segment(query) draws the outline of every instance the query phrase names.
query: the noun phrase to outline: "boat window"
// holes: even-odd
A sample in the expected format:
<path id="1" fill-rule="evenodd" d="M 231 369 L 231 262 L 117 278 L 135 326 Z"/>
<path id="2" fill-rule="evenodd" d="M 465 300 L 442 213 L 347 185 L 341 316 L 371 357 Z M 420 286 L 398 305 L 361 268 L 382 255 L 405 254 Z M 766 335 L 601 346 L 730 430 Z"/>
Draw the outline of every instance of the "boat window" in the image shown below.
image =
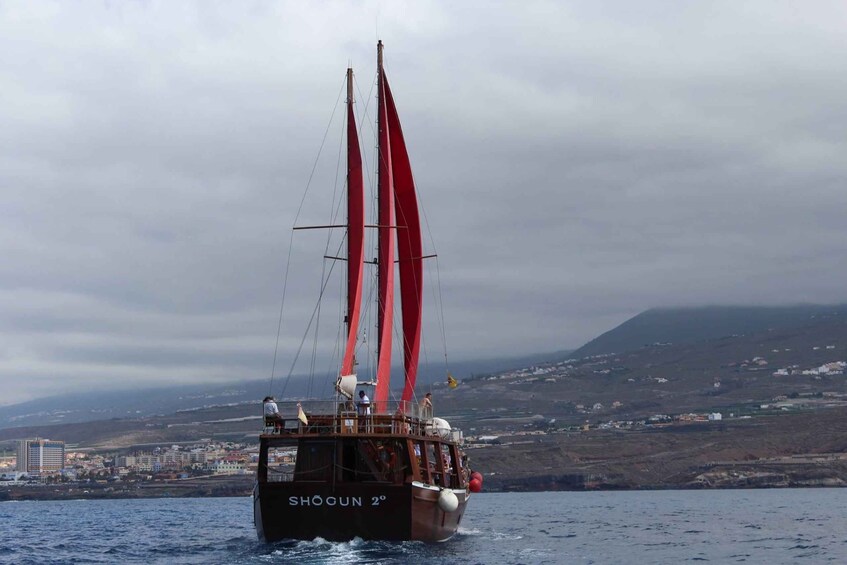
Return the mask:
<path id="1" fill-rule="evenodd" d="M 289 482 L 293 480 L 296 457 L 296 448 L 289 447 L 285 448 L 275 447 L 268 448 L 267 473 L 267 482 Z"/>
<path id="2" fill-rule="evenodd" d="M 340 455 L 340 463 L 336 477 L 340 480 L 346 482 L 401 482 L 406 473 L 410 473 L 408 457 L 405 453 L 404 443 L 396 440 L 351 439 L 343 442 Z"/>
<path id="3" fill-rule="evenodd" d="M 418 467 L 418 471 L 421 481 L 429 484 L 430 480 L 429 469 L 425 457 L 426 451 L 424 441 L 413 441 L 414 455 L 414 460 Z"/>
<path id="4" fill-rule="evenodd" d="M 442 464 L 440 455 L 436 453 L 436 445 L 431 442 L 425 442 L 426 447 L 427 461 L 431 477 L 431 484 L 435 485 L 444 486 L 442 475 Z"/>
<path id="5" fill-rule="evenodd" d="M 453 459 L 452 452 L 449 445 L 443 444 L 441 446 L 441 457 L 445 474 L 445 486 L 452 488 L 458 488 L 459 484 L 457 471 Z"/>
<path id="6" fill-rule="evenodd" d="M 330 480 L 332 475 L 334 442 L 302 441 L 298 448 L 294 480 L 299 481 L 321 481 Z"/>

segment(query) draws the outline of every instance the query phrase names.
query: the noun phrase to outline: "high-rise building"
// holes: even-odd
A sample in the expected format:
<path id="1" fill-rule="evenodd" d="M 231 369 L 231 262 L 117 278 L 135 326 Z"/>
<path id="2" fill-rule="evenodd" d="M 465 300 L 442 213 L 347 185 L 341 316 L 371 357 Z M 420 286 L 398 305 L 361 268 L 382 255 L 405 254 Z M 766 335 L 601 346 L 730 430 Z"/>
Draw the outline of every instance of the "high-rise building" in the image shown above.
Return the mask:
<path id="1" fill-rule="evenodd" d="M 63 441 L 43 439 L 31 439 L 27 440 L 19 440 L 17 452 L 17 471 L 26 473 L 30 475 L 38 475 L 61 471 L 65 465 L 65 445 Z"/>

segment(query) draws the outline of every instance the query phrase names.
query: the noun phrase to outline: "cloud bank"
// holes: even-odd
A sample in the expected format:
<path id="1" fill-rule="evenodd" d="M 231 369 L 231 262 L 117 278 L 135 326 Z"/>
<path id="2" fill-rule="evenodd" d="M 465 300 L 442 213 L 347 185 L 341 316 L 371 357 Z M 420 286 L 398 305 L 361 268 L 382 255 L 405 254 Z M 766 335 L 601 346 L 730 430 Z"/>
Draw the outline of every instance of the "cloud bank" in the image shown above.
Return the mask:
<path id="1" fill-rule="evenodd" d="M 845 302 L 847 207 L 846 9 L 843 3 L 721 2 L 676 5 L 664 2 L 520 3 L 131 3 L 82 4 L 13 2 L 0 5 L 0 323 L 0 404 L 61 391 L 269 377 L 292 226 L 349 62 L 356 68 L 362 120 L 373 116 L 374 47 L 378 34 L 386 44 L 386 63 L 403 123 L 437 261 L 428 263 L 430 281 L 440 278 L 448 351 L 455 359 L 573 348 L 648 307 L 721 303 Z M 286 373 L 314 308 L 326 234 L 296 234 L 275 373 Z M 298 223 L 324 223 L 330 218 L 342 123 L 335 116 Z M 313 359 L 322 372 L 330 369 L 339 317 L 323 313 Z M 435 315 L 428 324 L 427 355 L 437 360 L 441 337 Z M 362 125 L 364 147 L 372 145 L 372 126 Z M 302 357 L 310 364 L 313 345 L 307 340 Z M 341 284 L 331 283 L 327 292 L 337 297 Z"/>

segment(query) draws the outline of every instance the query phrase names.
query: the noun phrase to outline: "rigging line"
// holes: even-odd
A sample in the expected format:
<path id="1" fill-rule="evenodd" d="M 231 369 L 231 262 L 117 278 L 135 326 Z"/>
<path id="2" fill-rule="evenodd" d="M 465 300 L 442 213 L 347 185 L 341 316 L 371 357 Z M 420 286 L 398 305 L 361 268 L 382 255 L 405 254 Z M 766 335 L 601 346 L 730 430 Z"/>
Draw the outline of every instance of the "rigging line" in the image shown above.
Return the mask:
<path id="1" fill-rule="evenodd" d="M 328 395 L 331 384 L 333 371 L 333 367 L 340 365 L 340 348 L 342 344 L 343 320 L 341 316 L 341 309 L 339 309 L 339 318 L 337 321 L 334 343 L 323 377 L 319 383 L 319 397 L 323 398 Z M 339 304 L 343 304 L 343 280 L 339 279 Z"/>
<path id="2" fill-rule="evenodd" d="M 444 316 L 443 298 L 440 277 L 440 265 L 438 259 L 438 255 L 434 239 L 425 206 L 424 207 L 422 194 L 419 189 L 417 192 L 419 203 L 419 209 L 422 214 L 434 255 L 435 253 L 436 273 L 437 299 L 438 306 L 436 311 L 439 317 L 439 325 L 444 351 L 445 369 L 449 372 L 446 331 L 446 320 Z M 414 172 L 412 172 L 413 182 L 418 186 L 414 178 Z"/>
<path id="3" fill-rule="evenodd" d="M 346 113 L 345 118 L 341 120 L 342 134 L 340 137 L 335 175 L 333 192 L 330 209 L 330 217 L 329 221 L 331 225 L 340 213 L 342 198 L 338 198 L 338 204 L 336 209 L 336 198 L 338 195 L 338 189 L 339 173 L 344 137 L 343 133 L 346 125 Z M 315 370 L 317 358 L 317 354 L 322 300 L 320 305 L 319 305 L 315 327 L 315 335 L 313 343 L 309 374 L 308 396 L 311 396 L 314 390 L 314 382 L 316 377 Z M 332 236 L 332 231 L 328 229 L 324 253 L 328 255 Z M 323 280 L 326 270 L 326 260 L 323 261 L 321 277 Z M 342 242 L 339 247 L 343 246 L 343 237 Z"/>
<path id="4" fill-rule="evenodd" d="M 375 74 L 373 79 L 371 82 L 371 87 L 369 91 L 368 96 L 364 99 L 355 74 L 354 77 L 354 83 L 361 99 L 366 100 L 363 110 L 362 116 L 360 116 L 359 129 L 360 136 L 367 122 L 372 134 L 373 133 L 376 137 L 376 131 L 374 127 L 374 120 L 370 118 L 368 111 L 370 102 L 372 98 L 374 89 L 377 82 L 377 75 Z"/>
<path id="5" fill-rule="evenodd" d="M 346 128 L 346 112 L 342 122 L 342 128 L 339 143 L 338 153 L 333 192 L 332 201 L 332 205 L 330 209 L 330 225 L 334 225 L 341 213 L 341 209 L 344 202 L 344 197 L 339 197 L 336 203 L 336 196 L 338 195 L 339 177 L 339 173 L 341 165 L 341 157 L 345 139 L 344 133 Z M 325 250 L 328 251 L 332 234 L 331 230 L 328 230 L 327 237 L 327 242 Z M 346 186 L 346 176 L 344 183 Z"/>
<path id="6" fill-rule="evenodd" d="M 281 396 L 283 396 L 288 385 L 289 384 L 301 352 L 308 336 L 324 293 L 328 284 L 329 276 L 327 278 L 323 283 L 319 294 L 318 301 L 314 308 L 305 332 L 293 360 L 281 392 Z M 332 260 L 329 270 L 329 274 L 330 276 L 336 262 Z"/>
<path id="7" fill-rule="evenodd" d="M 283 309 L 285 301 L 285 296 L 288 276 L 291 258 L 291 254 L 293 243 L 293 232 L 292 230 L 289 244 L 285 270 L 284 274 L 283 289 L 278 321 L 277 333 L 274 351 L 271 375 L 268 393 L 269 397 L 272 393 L 275 372 L 275 367 L 277 359 L 283 314 Z"/>
<path id="8" fill-rule="evenodd" d="M 414 287 L 416 294 L 420 296 L 420 305 L 419 303 L 420 314 L 418 322 L 420 326 L 419 337 L 422 343 L 422 347 L 424 350 L 424 360 L 428 362 L 426 347 L 426 342 L 423 333 L 423 291 L 422 293 L 423 280 L 418 281 L 417 272 L 413 279 Z M 405 337 L 405 327 L 404 329 L 403 349 L 404 359 L 404 388 L 408 381 L 408 376 L 405 371 L 405 358 L 406 354 L 411 348 Z M 408 222 L 406 219 L 406 210 L 400 205 L 400 215 L 405 225 L 408 227 Z M 424 265 L 421 259 L 421 277 L 423 277 L 423 271 Z M 415 387 L 412 387 L 414 396 L 416 397 Z M 411 244 L 409 241 L 409 249 L 411 255 Z M 431 388 L 431 378 L 430 380 L 430 390 Z M 413 191 L 417 194 L 417 190 Z"/>
<path id="9" fill-rule="evenodd" d="M 342 130 L 340 135 L 332 201 L 334 210 L 331 210 L 330 224 L 335 224 L 342 213 L 342 208 L 345 202 L 343 196 L 344 190 L 336 203 L 335 199 L 338 191 L 342 159 L 342 153 L 346 137 L 345 133 L 347 125 L 347 113 L 345 112 L 342 121 Z M 346 315 L 346 308 L 342 306 L 338 311 L 339 316 L 337 327 L 335 345 L 327 369 L 326 377 L 323 382 L 325 390 L 330 384 L 332 368 L 339 353 L 344 325 L 343 321 Z M 346 300 L 344 296 L 345 284 L 344 277 L 339 277 L 339 304 L 346 305 Z M 349 222 L 348 228 L 343 235 L 339 244 L 339 252 L 344 246 L 345 241 L 349 238 Z M 325 251 L 329 252 L 332 234 L 330 230 L 327 234 L 327 240 Z M 345 174 L 344 180 L 341 184 L 346 185 L 349 192 L 348 179 Z"/>
<path id="10" fill-rule="evenodd" d="M 368 284 L 368 292 L 367 296 L 366 303 L 370 304 L 373 300 L 376 286 L 374 282 L 375 276 L 371 275 L 369 278 L 370 284 Z M 367 308 L 365 312 L 365 326 L 368 327 L 371 321 L 372 312 L 372 308 Z"/>
<path id="11" fill-rule="evenodd" d="M 443 315 L 443 303 L 441 296 L 440 269 L 438 270 L 437 250 L 425 206 L 422 191 L 418 189 L 419 186 L 416 180 L 414 171 L 410 169 L 413 184 L 416 188 L 415 192 L 418 200 L 418 207 L 423 217 L 429 239 L 433 252 L 436 256 L 437 280 L 439 303 L 439 308 L 435 311 L 441 313 L 438 320 L 444 349 L 445 366 L 447 366 L 446 329 L 446 321 Z M 382 67 L 385 68 L 384 62 Z M 422 333 L 422 341 L 424 339 Z"/>
<path id="12" fill-rule="evenodd" d="M 360 116 L 359 129 L 360 138 L 364 129 L 366 122 L 370 128 L 372 135 L 372 147 L 376 148 L 378 144 L 377 137 L 377 132 L 374 126 L 374 121 L 369 117 L 368 110 L 371 99 L 377 80 L 377 73 L 371 83 L 371 87 L 367 98 L 363 98 L 367 101 L 363 110 L 363 116 Z M 374 191 L 374 187 L 376 183 L 373 177 L 376 173 L 377 166 L 376 161 L 376 151 L 371 155 L 374 160 L 373 171 L 368 167 L 368 159 L 363 159 L 363 166 L 365 167 L 369 184 L 371 208 L 372 216 L 376 216 L 374 206 L 376 201 Z M 354 76 L 354 83 L 361 99 L 363 99 L 355 73 Z"/>
<path id="13" fill-rule="evenodd" d="M 436 320 L 440 331 L 441 345 L 446 347 L 446 339 L 444 334 L 442 317 L 443 313 L 439 311 L 440 302 L 437 293 L 437 289 L 440 287 L 436 277 L 435 283 L 429 285 Z M 433 267 L 428 266 L 429 280 L 432 280 L 433 271 Z M 427 357 L 427 363 L 430 363 L 429 359 Z"/>
<path id="14" fill-rule="evenodd" d="M 331 261 L 330 272 L 326 274 L 326 266 L 327 260 L 324 260 L 322 266 L 322 289 L 317 306 L 317 317 L 315 321 L 315 331 L 313 345 L 312 356 L 310 362 L 310 379 L 308 389 L 308 395 L 311 396 L 314 387 L 313 386 L 315 378 L 315 369 L 317 353 L 317 344 L 319 340 L 319 329 L 322 307 L 324 290 L 328 285 L 331 279 L 331 274 L 335 261 Z M 340 248 L 343 246 L 343 241 L 339 244 L 339 248 L 336 253 L 340 252 Z M 324 251 L 329 252 L 328 244 Z M 324 274 L 327 275 L 324 281 Z"/>
<path id="15" fill-rule="evenodd" d="M 407 376 L 405 372 L 405 357 L 406 347 L 405 332 L 401 333 L 401 328 L 397 327 L 400 326 L 397 321 L 400 314 L 398 311 L 400 309 L 394 308 L 392 314 L 393 323 L 392 326 L 392 333 L 394 338 L 392 341 L 392 346 L 398 343 L 401 345 L 401 353 L 404 355 L 402 368 L 403 372 L 403 386 L 405 387 L 407 380 Z M 413 394 L 415 401 L 417 398 L 415 392 L 413 388 Z M 391 390 L 389 386 L 389 392 Z"/>
<path id="16" fill-rule="evenodd" d="M 374 98 L 373 94 L 377 83 L 377 73 L 374 73 L 367 97 L 363 96 L 358 79 L 358 75 L 354 73 L 354 84 L 360 100 L 365 100 L 360 113 L 358 126 L 360 139 L 365 131 L 365 123 L 369 127 L 372 137 L 372 148 L 377 146 L 377 135 L 373 121 L 369 115 L 370 103 Z M 375 371 L 373 364 L 375 356 L 375 351 L 372 346 L 378 342 L 378 336 L 376 341 L 366 339 L 369 333 L 377 334 L 372 331 L 374 308 L 365 308 L 363 312 L 364 322 L 360 327 L 364 330 L 366 348 L 363 358 L 364 363 L 362 369 L 369 375 Z M 374 165 L 370 166 L 370 159 L 366 158 L 362 159 L 368 186 L 370 213 L 372 217 L 376 215 L 375 202 L 376 202 L 375 193 L 376 151 L 372 151 L 370 156 L 374 161 Z M 371 304 L 374 299 L 377 284 L 375 275 L 372 271 L 368 279 L 368 295 L 366 304 Z M 369 236 L 366 240 L 369 256 L 373 257 L 375 253 L 375 239 Z M 355 359 L 363 359 L 358 355 Z"/>
<path id="17" fill-rule="evenodd" d="M 365 367 L 367 376 L 368 375 L 372 374 L 371 361 L 375 353 L 371 346 L 374 340 L 367 340 L 367 332 L 365 338 L 366 349 L 365 354 L 366 363 Z M 373 274 L 373 270 L 370 270 L 367 300 L 366 304 L 371 304 L 374 299 L 374 295 L 376 287 L 375 280 L 375 275 Z M 362 328 L 369 328 L 366 332 L 372 328 L 373 318 L 373 308 L 367 308 L 364 312 L 365 319 Z"/>
<path id="18" fill-rule="evenodd" d="M 330 118 L 330 122 L 328 123 L 319 149 L 319 153 L 313 165 L 307 184 L 306 190 L 298 207 L 296 218 L 299 216 L 316 170 L 320 155 L 327 138 L 334 117 L 339 105 L 339 101 L 345 88 L 346 78 L 346 74 L 340 90 Z"/>
<path id="19" fill-rule="evenodd" d="M 336 359 L 341 359 L 341 354 L 342 341 L 346 341 L 343 337 L 344 324 L 343 321 L 345 308 L 340 308 L 339 313 L 335 341 L 335 345 L 326 370 L 326 377 L 323 382 L 324 386 L 323 391 L 325 397 L 328 387 L 329 389 L 334 371 L 332 368 L 341 364 L 336 365 Z M 345 286 L 343 277 L 339 277 L 339 304 L 344 304 L 345 295 Z"/>
<path id="20" fill-rule="evenodd" d="M 274 351 L 269 389 L 269 396 L 272 391 L 275 374 L 275 367 L 278 355 L 279 345 L 287 285 L 294 234 L 293 229 L 290 238 L 283 283 L 283 288 L 280 307 L 276 340 Z M 338 96 L 325 131 L 316 157 L 302 197 L 296 213 L 293 225 L 297 226 L 297 221 L 301 212 L 319 161 L 321 153 L 325 143 L 341 97 L 346 81 L 346 75 L 342 84 Z"/>
<path id="21" fill-rule="evenodd" d="M 428 355 L 427 343 L 425 335 L 423 331 L 423 324 L 421 321 L 421 328 L 422 328 L 420 340 L 421 340 L 420 350 L 422 351 L 423 355 L 423 364 L 428 370 L 430 366 Z M 428 391 L 431 392 L 432 390 L 432 379 L 433 378 L 429 377 L 428 382 Z M 421 363 L 419 357 L 418 368 L 418 373 L 416 378 L 421 376 L 420 369 Z M 416 400 L 417 398 L 415 389 L 413 387 L 413 394 Z M 416 387 L 417 385 L 417 379 L 416 381 Z"/>
<path id="22" fill-rule="evenodd" d="M 361 89 L 359 87 L 357 77 L 354 73 L 354 84 L 359 95 L 359 99 L 366 101 L 359 117 L 358 130 L 358 134 L 361 140 L 366 123 L 368 124 L 375 139 L 376 135 L 374 128 L 373 122 L 369 116 L 368 110 L 376 79 L 371 82 L 371 89 L 368 94 L 367 98 L 362 97 Z M 371 172 L 368 166 L 368 159 L 362 159 L 366 174 L 365 176 L 368 180 L 371 193 L 371 197 L 373 200 L 373 180 L 371 176 Z"/>
<path id="23" fill-rule="evenodd" d="M 441 332 L 442 344 L 446 353 L 446 338 L 443 329 L 442 319 L 443 311 L 439 316 L 439 311 L 438 307 L 440 304 L 436 291 L 436 286 L 440 291 L 440 282 L 436 282 L 436 284 L 429 284 L 431 294 L 435 308 L 435 313 Z M 426 336 L 422 331 L 421 339 L 422 343 L 421 347 L 423 351 L 426 366 L 428 370 L 433 369 L 433 363 L 429 359 L 428 344 L 426 340 Z M 433 380 L 431 375 L 428 382 L 429 386 L 429 392 L 432 392 Z M 429 270 L 431 275 L 431 267 Z"/>
<path id="24" fill-rule="evenodd" d="M 309 382 L 307 390 L 307 397 L 312 397 L 313 386 L 315 377 L 314 370 L 316 355 L 321 312 L 322 300 L 318 300 L 317 317 L 315 323 L 315 329 L 309 369 Z M 321 270 L 325 270 L 325 265 L 326 261 L 324 261 L 324 265 Z"/>
<path id="25" fill-rule="evenodd" d="M 337 328 L 334 347 L 326 369 L 326 374 L 323 380 L 323 389 L 325 393 L 330 389 L 332 382 L 333 367 L 338 366 L 335 361 L 341 359 L 343 349 L 346 342 L 345 328 L 350 327 L 345 324 L 347 309 L 347 299 L 345 291 L 347 282 L 343 276 L 339 278 L 339 302 L 342 306 L 338 310 Z M 334 209 L 330 223 L 335 225 L 342 213 L 342 208 L 345 202 L 344 198 L 340 197 Z M 342 135 L 339 149 L 335 183 L 336 191 L 339 184 L 339 176 L 341 168 L 341 162 L 343 143 L 346 136 Z M 336 255 L 340 257 L 340 251 L 344 246 L 349 237 L 349 229 L 344 231 Z M 332 233 L 328 233 L 326 251 L 328 253 Z M 345 114 L 344 122 L 345 128 L 347 119 Z M 347 177 L 342 184 L 347 185 Z M 335 191 L 332 199 L 335 200 Z"/>
<path id="26" fill-rule="evenodd" d="M 346 335 L 343 333 L 346 328 L 344 321 L 346 314 L 346 308 L 342 305 L 346 305 L 346 282 L 343 276 L 338 278 L 338 302 L 341 306 L 338 310 L 334 346 L 326 368 L 325 378 L 323 380 L 322 392 L 326 395 L 331 391 L 333 368 L 339 366 L 341 357 L 343 355 L 342 350 L 346 343 Z M 344 246 L 347 238 L 344 235 L 339 243 L 339 252 Z"/>
<path id="27" fill-rule="evenodd" d="M 373 131 L 373 121 L 368 116 L 368 110 L 371 99 L 377 80 L 376 81 L 377 74 L 375 73 L 371 82 L 371 86 L 367 98 L 363 97 L 356 74 L 354 74 L 354 84 L 361 100 L 366 100 L 363 110 L 363 115 L 367 120 L 360 118 L 359 128 L 363 130 L 365 122 L 367 122 Z"/>
<path id="28" fill-rule="evenodd" d="M 266 464 L 267 470 L 274 473 L 283 474 L 300 475 L 304 475 L 314 473 L 325 470 L 330 468 L 334 465 L 330 463 L 321 467 L 314 468 L 310 468 L 306 470 L 301 471 L 291 470 L 287 470 L 281 471 L 275 468 L 270 466 L 270 464 Z"/>
<path id="29" fill-rule="evenodd" d="M 442 336 L 444 351 L 445 368 L 449 373 L 449 368 L 446 333 L 445 327 L 446 323 L 444 317 L 443 296 L 441 295 L 440 268 L 438 257 L 435 258 L 437 283 L 439 299 L 438 301 L 441 314 L 442 324 Z"/>

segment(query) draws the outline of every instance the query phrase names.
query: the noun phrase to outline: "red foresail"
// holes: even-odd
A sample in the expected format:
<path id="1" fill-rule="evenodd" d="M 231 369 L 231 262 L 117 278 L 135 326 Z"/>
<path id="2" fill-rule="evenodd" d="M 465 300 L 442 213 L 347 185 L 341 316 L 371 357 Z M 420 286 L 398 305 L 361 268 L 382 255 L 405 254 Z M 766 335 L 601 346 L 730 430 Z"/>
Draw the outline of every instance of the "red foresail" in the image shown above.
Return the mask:
<path id="1" fill-rule="evenodd" d="M 347 239 L 347 312 L 348 332 L 346 346 L 341 368 L 341 376 L 355 374 L 355 352 L 360 314 L 363 282 L 365 212 L 362 162 L 353 107 L 352 93 L 350 91 L 348 101 L 347 132 L 347 220 L 348 224 Z"/>
<path id="2" fill-rule="evenodd" d="M 419 358 L 421 331 L 423 287 L 423 273 L 421 228 L 413 176 L 399 118 L 387 79 L 383 72 L 382 80 L 386 105 L 393 182 L 394 188 L 397 229 L 397 250 L 399 269 L 402 316 L 405 383 L 402 400 L 409 401 L 413 398 Z"/>
<path id="3" fill-rule="evenodd" d="M 394 289 L 394 264 L 395 252 L 393 228 L 395 224 L 394 193 L 391 148 L 385 98 L 384 81 L 380 77 L 378 113 L 378 165 L 379 169 L 378 184 L 378 235 L 379 245 L 378 262 L 379 284 L 378 292 L 379 340 L 379 356 L 377 366 L 377 383 L 374 394 L 375 408 L 379 411 L 384 407 L 389 395 L 390 385 L 390 376 Z"/>

